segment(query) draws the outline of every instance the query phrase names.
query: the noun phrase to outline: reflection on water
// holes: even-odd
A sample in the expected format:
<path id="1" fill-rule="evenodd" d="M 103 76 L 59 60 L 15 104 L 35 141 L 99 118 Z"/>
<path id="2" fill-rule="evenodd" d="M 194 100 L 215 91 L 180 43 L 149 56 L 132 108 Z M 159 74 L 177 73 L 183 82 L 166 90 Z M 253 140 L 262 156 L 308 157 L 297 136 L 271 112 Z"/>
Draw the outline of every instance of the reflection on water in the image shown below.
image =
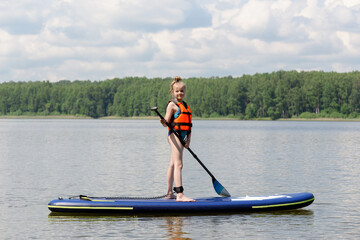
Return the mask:
<path id="1" fill-rule="evenodd" d="M 48 215 L 50 223 L 55 224 L 68 224 L 73 222 L 77 222 L 79 223 L 83 222 L 87 223 L 96 222 L 112 222 L 115 224 L 121 224 L 121 222 L 131 222 L 135 223 L 144 222 L 155 222 L 158 227 L 163 230 L 162 233 L 165 239 L 191 239 L 185 236 L 190 233 L 187 233 L 182 230 L 184 223 L 184 221 L 188 221 L 189 219 L 185 217 L 178 217 L 174 216 L 164 217 L 154 217 L 148 216 L 144 217 L 130 216 L 94 216 L 94 214 L 73 215 L 65 214 L 52 213 Z"/>
<path id="2" fill-rule="evenodd" d="M 294 226 L 298 224 L 313 224 L 313 217 L 314 213 L 312 210 L 300 209 L 295 210 L 279 211 L 257 213 L 235 214 L 227 214 L 221 215 L 217 214 L 209 215 L 166 216 L 155 216 L 151 215 L 135 216 L 109 215 L 90 214 L 56 213 L 51 213 L 48 215 L 49 223 L 57 225 L 54 227 L 61 227 L 58 225 L 70 226 L 67 224 L 73 224 L 74 222 L 91 224 L 92 223 L 97 223 L 108 222 L 117 225 L 121 225 L 127 222 L 133 224 L 137 224 L 141 227 L 148 228 L 150 235 L 154 229 L 158 229 L 155 231 L 164 239 L 191 239 L 190 233 L 194 232 L 193 225 L 200 223 L 204 225 L 195 227 L 198 230 L 205 230 L 209 233 L 216 234 L 219 228 L 226 226 L 230 222 L 237 221 L 235 222 L 250 224 L 251 222 L 260 224 L 266 221 L 292 222 Z M 122 237 L 129 237 L 125 233 Z"/>
<path id="3" fill-rule="evenodd" d="M 167 230 L 167 239 L 191 239 L 184 236 L 189 233 L 187 233 L 182 230 L 183 224 L 184 219 L 180 217 L 166 217 L 165 220 L 166 225 L 165 226 Z"/>

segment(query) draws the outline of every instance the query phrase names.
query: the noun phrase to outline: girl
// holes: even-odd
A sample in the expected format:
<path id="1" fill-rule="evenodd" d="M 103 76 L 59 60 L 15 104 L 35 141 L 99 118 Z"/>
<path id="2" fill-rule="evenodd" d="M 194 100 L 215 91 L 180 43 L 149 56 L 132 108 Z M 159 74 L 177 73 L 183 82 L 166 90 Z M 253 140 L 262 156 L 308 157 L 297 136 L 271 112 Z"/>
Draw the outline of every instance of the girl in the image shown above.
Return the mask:
<path id="1" fill-rule="evenodd" d="M 183 100 L 186 90 L 186 86 L 182 81 L 180 77 L 175 77 L 170 86 L 170 92 L 174 98 L 170 101 L 168 103 L 166 111 L 165 120 L 160 120 L 164 127 L 167 127 L 166 122 L 173 126 L 174 130 L 179 133 L 179 134 L 185 143 L 185 148 L 188 148 L 190 144 L 191 134 L 192 120 L 191 111 L 189 107 Z M 168 140 L 170 144 L 171 148 L 171 159 L 169 167 L 167 174 L 167 199 L 175 198 L 172 187 L 175 181 L 175 185 L 174 190 L 177 193 L 176 197 L 176 201 L 191 202 L 196 200 L 187 197 L 183 194 L 182 177 L 182 172 L 183 162 L 182 160 L 184 147 L 176 135 L 169 129 Z"/>

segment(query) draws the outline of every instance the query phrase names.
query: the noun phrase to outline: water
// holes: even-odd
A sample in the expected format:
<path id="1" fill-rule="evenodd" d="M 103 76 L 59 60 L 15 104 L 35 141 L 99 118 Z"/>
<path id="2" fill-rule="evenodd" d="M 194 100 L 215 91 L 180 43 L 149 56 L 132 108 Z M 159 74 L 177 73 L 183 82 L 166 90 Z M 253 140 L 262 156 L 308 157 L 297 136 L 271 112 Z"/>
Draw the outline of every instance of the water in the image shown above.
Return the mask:
<path id="1" fill-rule="evenodd" d="M 233 196 L 262 195 L 308 191 L 313 193 L 316 199 L 312 205 L 300 210 L 270 213 L 198 216 L 149 217 L 103 216 L 53 216 L 47 208 L 47 203 L 61 195 L 65 197 L 82 194 L 97 196 L 156 196 L 165 194 L 166 184 L 166 172 L 169 162 L 170 148 L 166 139 L 166 129 L 154 120 L 0 120 L 0 239 L 71 239 L 76 238 L 99 239 L 219 239 L 358 239 L 360 235 L 360 177 L 360 122 L 302 122 L 258 121 L 194 121 L 191 148 Z M 215 196 L 210 177 L 186 151 L 184 157 L 184 186 L 186 195 L 193 197 Z"/>

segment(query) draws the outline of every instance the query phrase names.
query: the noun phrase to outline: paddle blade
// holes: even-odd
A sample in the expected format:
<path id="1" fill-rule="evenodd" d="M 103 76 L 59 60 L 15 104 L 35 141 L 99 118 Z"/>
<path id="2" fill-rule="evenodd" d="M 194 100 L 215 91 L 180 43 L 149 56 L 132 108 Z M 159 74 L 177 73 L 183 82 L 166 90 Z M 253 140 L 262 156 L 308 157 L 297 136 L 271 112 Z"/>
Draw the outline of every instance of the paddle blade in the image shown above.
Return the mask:
<path id="1" fill-rule="evenodd" d="M 218 195 L 225 197 L 231 197 L 230 193 L 214 178 L 212 179 L 213 183 L 213 186 Z"/>

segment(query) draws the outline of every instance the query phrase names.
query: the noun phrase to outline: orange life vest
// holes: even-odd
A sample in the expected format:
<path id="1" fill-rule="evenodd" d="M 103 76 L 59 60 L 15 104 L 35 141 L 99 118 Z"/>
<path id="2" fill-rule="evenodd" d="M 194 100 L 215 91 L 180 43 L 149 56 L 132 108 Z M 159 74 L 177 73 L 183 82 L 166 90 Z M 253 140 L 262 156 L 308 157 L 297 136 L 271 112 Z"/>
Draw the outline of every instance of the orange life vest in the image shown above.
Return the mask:
<path id="1" fill-rule="evenodd" d="M 185 103 L 186 102 L 181 103 L 175 100 L 172 100 L 167 103 L 173 102 L 179 107 L 179 111 L 176 113 L 175 113 L 171 119 L 170 124 L 176 131 L 186 131 L 191 132 L 192 124 L 192 115 L 190 107 Z"/>

